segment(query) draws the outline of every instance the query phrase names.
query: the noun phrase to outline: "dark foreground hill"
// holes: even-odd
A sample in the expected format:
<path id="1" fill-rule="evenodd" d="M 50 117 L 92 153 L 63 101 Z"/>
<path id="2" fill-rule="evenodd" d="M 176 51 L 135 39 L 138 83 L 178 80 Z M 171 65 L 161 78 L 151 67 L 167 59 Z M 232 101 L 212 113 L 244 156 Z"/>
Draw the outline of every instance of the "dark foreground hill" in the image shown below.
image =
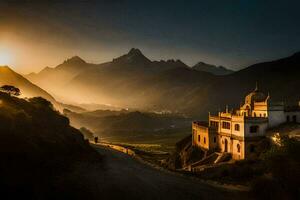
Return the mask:
<path id="1" fill-rule="evenodd" d="M 5 93 L 0 93 L 0 188 L 2 197 L 8 195 L 9 199 L 14 199 L 18 197 L 29 199 L 78 199 L 89 198 L 89 182 L 82 182 L 83 171 L 81 166 L 85 166 L 93 165 L 97 166 L 101 165 L 100 156 L 89 146 L 88 142 L 84 140 L 82 134 L 76 129 L 70 126 L 68 119 L 52 109 L 52 104 L 44 99 L 37 97 L 26 100 L 13 97 Z"/>

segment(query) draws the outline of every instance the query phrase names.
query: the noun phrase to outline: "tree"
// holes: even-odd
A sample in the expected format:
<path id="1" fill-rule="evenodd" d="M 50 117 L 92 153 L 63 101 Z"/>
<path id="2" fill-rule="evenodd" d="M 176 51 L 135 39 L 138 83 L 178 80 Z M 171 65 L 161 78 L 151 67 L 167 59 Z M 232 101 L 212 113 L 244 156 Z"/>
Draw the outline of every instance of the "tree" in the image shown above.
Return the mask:
<path id="1" fill-rule="evenodd" d="M 19 88 L 14 87 L 16 86 L 8 85 L 2 85 L 4 86 L 0 87 L 0 91 L 5 92 L 11 95 L 18 96 L 20 96 L 21 93 Z"/>

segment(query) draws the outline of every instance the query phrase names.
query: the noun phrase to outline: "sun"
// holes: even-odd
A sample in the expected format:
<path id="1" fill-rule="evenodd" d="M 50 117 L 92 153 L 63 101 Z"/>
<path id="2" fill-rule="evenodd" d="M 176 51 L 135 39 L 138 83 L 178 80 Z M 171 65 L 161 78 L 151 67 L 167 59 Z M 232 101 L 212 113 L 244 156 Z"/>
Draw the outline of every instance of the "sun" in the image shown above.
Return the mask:
<path id="1" fill-rule="evenodd" d="M 9 65 L 13 64 L 12 63 L 12 57 L 11 53 L 7 50 L 0 48 L 0 66 Z"/>

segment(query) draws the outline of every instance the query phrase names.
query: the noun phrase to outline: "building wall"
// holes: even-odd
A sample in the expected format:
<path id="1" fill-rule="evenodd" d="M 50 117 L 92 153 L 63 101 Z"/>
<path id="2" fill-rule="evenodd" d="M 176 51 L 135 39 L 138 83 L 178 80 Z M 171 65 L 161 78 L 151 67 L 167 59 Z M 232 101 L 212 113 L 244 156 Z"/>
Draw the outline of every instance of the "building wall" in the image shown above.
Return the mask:
<path id="1" fill-rule="evenodd" d="M 285 114 L 283 110 L 270 110 L 268 111 L 269 127 L 274 127 L 279 125 L 285 122 L 286 122 L 286 118 Z"/>
<path id="2" fill-rule="evenodd" d="M 286 122 L 288 122 L 289 119 L 289 122 L 294 122 L 294 119 L 296 119 L 296 122 L 299 123 L 300 123 L 300 111 L 294 111 L 290 112 L 284 112 Z"/>
<path id="3" fill-rule="evenodd" d="M 245 158 L 245 144 L 243 140 L 240 140 L 234 139 L 232 145 L 233 146 L 232 149 L 233 149 L 232 154 L 232 158 L 236 160 L 246 159 Z M 238 150 L 238 146 L 239 144 L 239 148 Z"/>
<path id="4" fill-rule="evenodd" d="M 237 139 L 233 139 L 232 137 L 222 135 L 218 135 L 219 141 L 218 140 L 218 144 L 220 151 L 220 152 L 224 152 L 231 153 L 232 154 L 232 158 L 237 160 L 244 159 L 245 157 L 245 148 L 244 141 L 242 140 Z M 227 151 L 226 148 L 226 140 L 227 142 Z M 238 148 L 238 144 L 239 146 L 239 151 Z"/>
<path id="5" fill-rule="evenodd" d="M 216 132 L 213 132 L 209 131 L 209 149 L 214 149 L 219 148 L 219 138 Z"/>
<path id="6" fill-rule="evenodd" d="M 219 142 L 218 144 L 221 152 L 226 152 L 231 153 L 232 151 L 232 142 L 230 137 L 228 136 L 223 135 L 219 135 Z M 226 147 L 226 140 L 227 142 L 227 150 Z"/>
<path id="7" fill-rule="evenodd" d="M 255 110 L 252 112 L 252 116 L 255 117 L 268 117 L 268 112 L 267 111 Z"/>
<path id="8" fill-rule="evenodd" d="M 266 132 L 266 130 L 268 127 L 268 123 L 267 121 L 263 122 L 259 121 L 261 120 L 256 120 L 250 121 L 252 120 L 247 120 L 244 125 L 245 127 L 244 133 L 244 137 L 251 137 L 264 136 Z M 251 132 L 251 127 L 253 127 L 256 126 L 258 127 L 258 130 L 255 132 Z"/>
<path id="9" fill-rule="evenodd" d="M 197 125 L 193 123 L 192 127 L 193 133 L 193 145 L 196 146 L 206 149 L 209 149 L 209 139 L 208 127 L 204 127 L 204 126 Z"/>
<path id="10" fill-rule="evenodd" d="M 259 152 L 258 153 L 258 148 L 259 142 L 260 140 L 255 141 L 251 141 L 250 139 L 250 141 L 246 139 L 245 142 L 244 148 L 245 148 L 244 150 L 245 154 L 245 158 L 250 159 L 248 158 L 252 159 L 250 158 L 256 158 Z"/>
<path id="11" fill-rule="evenodd" d="M 252 112 L 252 116 L 255 117 L 268 117 L 268 106 L 267 102 L 254 102 L 254 108 Z"/>
<path id="12" fill-rule="evenodd" d="M 244 116 L 232 116 L 232 120 L 230 121 L 232 121 L 231 134 L 239 137 L 244 137 L 245 124 L 244 123 Z M 236 125 L 240 126 L 239 127 L 239 130 L 235 129 L 237 128 Z"/>

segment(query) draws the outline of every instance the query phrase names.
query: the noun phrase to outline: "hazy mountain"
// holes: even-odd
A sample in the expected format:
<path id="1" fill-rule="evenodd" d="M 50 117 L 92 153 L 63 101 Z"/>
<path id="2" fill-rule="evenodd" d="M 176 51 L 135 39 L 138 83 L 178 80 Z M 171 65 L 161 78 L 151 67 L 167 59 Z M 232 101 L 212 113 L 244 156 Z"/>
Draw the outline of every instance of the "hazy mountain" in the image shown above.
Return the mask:
<path id="1" fill-rule="evenodd" d="M 55 99 L 49 94 L 46 91 L 35 85 L 19 74 L 15 72 L 7 66 L 4 66 L 0 67 L 0 85 L 12 85 L 19 88 L 21 90 L 22 96 L 27 97 L 34 97 L 39 96 L 44 98 L 50 101 L 55 103 Z"/>
<path id="2" fill-rule="evenodd" d="M 198 63 L 192 67 L 194 70 L 207 72 L 211 73 L 215 75 L 227 75 L 232 73 L 235 71 L 226 68 L 222 66 L 217 66 L 209 64 L 202 62 L 200 62 Z"/>
<path id="3" fill-rule="evenodd" d="M 217 111 L 224 108 L 226 104 L 233 106 L 238 106 L 246 94 L 251 92 L 254 88 L 257 81 L 262 91 L 269 92 L 273 100 L 299 100 L 299 66 L 300 64 L 299 53 L 287 58 L 275 61 L 262 63 L 250 66 L 247 68 L 227 75 L 219 76 L 213 74 L 209 72 L 199 71 L 189 67 L 179 60 L 157 61 L 151 61 L 142 54 L 140 50 L 136 49 L 132 49 L 126 54 L 109 62 L 91 67 L 84 67 L 88 64 L 83 64 L 79 68 L 84 70 L 77 73 L 71 80 L 66 82 L 61 88 L 61 92 L 54 90 L 55 94 L 59 94 L 65 101 L 74 101 L 80 103 L 93 103 L 110 105 L 118 107 L 139 109 L 151 111 L 178 112 L 200 117 L 206 117 L 208 111 Z M 49 89 L 55 88 L 56 81 L 54 81 L 48 84 Z"/>
<path id="4" fill-rule="evenodd" d="M 53 91 L 65 90 L 62 87 L 73 78 L 81 72 L 85 70 L 87 70 L 97 65 L 86 63 L 84 60 L 77 56 L 75 56 L 71 58 L 66 60 L 61 64 L 57 66 L 54 68 L 47 67 L 42 70 L 38 73 L 32 73 L 25 76 L 27 79 L 45 89 L 53 95 L 54 95 L 59 98 L 61 96 L 56 92 Z"/>

